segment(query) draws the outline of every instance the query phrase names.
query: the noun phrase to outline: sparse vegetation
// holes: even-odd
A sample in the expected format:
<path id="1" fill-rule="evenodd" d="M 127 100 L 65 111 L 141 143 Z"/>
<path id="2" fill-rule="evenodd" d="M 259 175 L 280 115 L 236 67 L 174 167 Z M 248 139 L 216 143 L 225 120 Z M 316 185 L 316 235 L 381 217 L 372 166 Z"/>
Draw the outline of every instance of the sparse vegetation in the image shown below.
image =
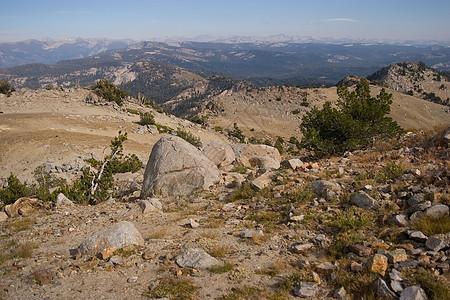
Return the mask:
<path id="1" fill-rule="evenodd" d="M 245 140 L 246 138 L 242 131 L 238 126 L 237 123 L 234 123 L 233 126 L 233 130 L 229 131 L 229 134 L 227 134 L 231 137 L 234 137 L 238 139 L 240 143 L 245 143 Z"/>
<path id="2" fill-rule="evenodd" d="M 123 91 L 109 82 L 105 79 L 100 79 L 92 88 L 92 89 L 97 96 L 101 97 L 107 101 L 110 102 L 114 102 L 118 105 L 120 106 L 122 105 L 124 100 L 129 96 L 128 92 L 124 91 Z"/>
<path id="3" fill-rule="evenodd" d="M 160 298 L 169 297 L 170 299 L 187 300 L 194 300 L 198 288 L 193 284 L 192 279 L 188 278 L 166 278 L 161 279 L 160 283 L 156 287 L 150 291 L 144 294 L 144 296 L 154 299 L 155 298 Z"/>
<path id="4" fill-rule="evenodd" d="M 413 285 L 416 284 L 423 288 L 431 300 L 450 299 L 450 291 L 449 284 L 448 280 L 441 278 L 433 274 L 429 271 L 422 268 L 415 270 L 406 270 L 405 274 L 409 284 Z"/>
<path id="5" fill-rule="evenodd" d="M 178 128 L 176 132 L 179 137 L 185 140 L 191 144 L 196 147 L 201 147 L 202 145 L 201 141 L 199 137 L 197 137 L 191 133 L 184 130 L 180 128 Z"/>
<path id="6" fill-rule="evenodd" d="M 16 200 L 22 197 L 25 197 L 31 195 L 31 191 L 30 190 L 27 186 L 20 182 L 20 180 L 15 176 L 11 173 L 9 177 L 7 179 L 8 184 L 7 188 L 3 189 L 0 190 L 0 201 L 5 205 L 13 203 Z"/>
<path id="7" fill-rule="evenodd" d="M 0 93 L 3 94 L 7 95 L 8 97 L 11 96 L 12 92 L 15 92 L 15 90 L 8 81 L 2 80 L 0 82 Z"/>
<path id="8" fill-rule="evenodd" d="M 209 269 L 211 273 L 219 274 L 226 273 L 232 270 L 233 270 L 234 265 L 231 263 L 223 263 L 225 264 L 214 266 L 213 266 Z"/>
<path id="9" fill-rule="evenodd" d="M 145 126 L 148 125 L 155 125 L 155 122 L 153 114 L 150 112 L 143 112 L 145 113 L 140 113 L 140 118 L 139 125 Z"/>
<path id="10" fill-rule="evenodd" d="M 427 235 L 444 234 L 450 232 L 450 216 L 448 214 L 438 218 L 436 218 L 426 215 L 423 216 L 413 223 L 412 226 L 414 228 L 421 231 Z"/>
<path id="11" fill-rule="evenodd" d="M 12 259 L 23 258 L 28 258 L 32 257 L 33 251 L 35 249 L 39 247 L 35 244 L 30 242 L 18 243 L 18 242 L 14 240 L 10 240 L 9 242 L 4 245 L 0 247 L 0 266 L 4 264 L 7 261 Z"/>

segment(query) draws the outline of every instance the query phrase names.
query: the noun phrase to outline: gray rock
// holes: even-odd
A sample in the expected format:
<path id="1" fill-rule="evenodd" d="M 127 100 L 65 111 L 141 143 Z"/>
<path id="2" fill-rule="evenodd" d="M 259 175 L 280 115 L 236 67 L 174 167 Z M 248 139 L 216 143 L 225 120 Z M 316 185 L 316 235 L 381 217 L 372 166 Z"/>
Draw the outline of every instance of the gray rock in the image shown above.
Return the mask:
<path id="1" fill-rule="evenodd" d="M 247 167 L 259 167 L 257 164 L 259 163 L 264 164 L 264 168 L 268 168 L 277 169 L 280 167 L 281 157 L 277 149 L 273 147 L 265 145 L 247 144 L 236 144 L 232 146 L 234 152 L 236 156 L 236 160 L 243 165 Z"/>
<path id="2" fill-rule="evenodd" d="M 410 286 L 406 288 L 405 288 L 401 294 L 400 296 L 400 300 L 426 300 L 428 299 L 425 292 L 421 287 L 417 286 Z"/>
<path id="3" fill-rule="evenodd" d="M 406 261 L 408 259 L 408 255 L 407 255 L 405 250 L 400 248 L 388 252 L 387 255 L 388 259 L 390 263 L 394 263 Z"/>
<path id="4" fill-rule="evenodd" d="M 276 177 L 276 173 L 272 172 L 266 172 L 252 181 L 251 184 L 255 189 L 260 190 L 270 185 Z"/>
<path id="5" fill-rule="evenodd" d="M 391 281 L 390 286 L 392 290 L 393 291 L 397 293 L 401 293 L 403 291 L 403 287 L 401 283 L 402 282 L 397 281 L 393 281 L 395 280 Z"/>
<path id="6" fill-rule="evenodd" d="M 138 203 L 140 204 L 138 204 L 144 214 L 154 212 L 162 212 L 162 205 L 160 201 L 158 199 L 154 198 L 148 198 L 150 199 L 143 200 Z"/>
<path id="7" fill-rule="evenodd" d="M 408 234 L 410 239 L 421 242 L 426 242 L 428 238 L 427 236 L 420 231 L 416 230 L 408 230 L 407 233 Z"/>
<path id="8" fill-rule="evenodd" d="M 242 231 L 240 235 L 243 238 L 252 238 L 256 236 L 262 236 L 264 235 L 262 230 L 259 229 L 259 230 L 246 229 Z"/>
<path id="9" fill-rule="evenodd" d="M 417 212 L 426 210 L 427 208 L 431 207 L 431 203 L 428 201 L 426 202 L 424 202 L 416 204 L 407 209 L 407 213 L 409 214 Z"/>
<path id="10" fill-rule="evenodd" d="M 364 209 L 372 209 L 376 210 L 378 209 L 378 205 L 376 201 L 366 193 L 362 191 L 359 191 L 359 192 L 355 194 L 350 197 L 350 203 Z"/>
<path id="11" fill-rule="evenodd" d="M 294 290 L 294 294 L 297 296 L 302 298 L 315 297 L 319 291 L 319 287 L 313 282 L 309 282 L 301 281 L 295 286 Z"/>
<path id="12" fill-rule="evenodd" d="M 311 249 L 314 245 L 311 243 L 305 243 L 303 244 L 297 244 L 292 247 L 292 252 L 299 254 L 303 253 Z"/>
<path id="13" fill-rule="evenodd" d="M 154 125 L 147 125 L 147 130 L 150 134 L 155 135 L 157 135 L 159 132 L 158 128 Z"/>
<path id="14" fill-rule="evenodd" d="M 408 218 L 406 214 L 400 214 L 396 215 L 392 215 L 388 218 L 387 223 L 392 225 L 403 226 L 408 226 L 409 224 Z"/>
<path id="15" fill-rule="evenodd" d="M 345 300 L 349 299 L 349 297 L 344 287 L 341 287 L 333 292 L 333 296 L 331 296 L 335 299 L 341 300 Z"/>
<path id="16" fill-rule="evenodd" d="M 168 197 L 173 196 L 183 196 L 192 194 L 198 191 L 206 189 L 220 181 L 220 172 L 216 166 L 195 147 L 181 138 L 170 135 L 166 135 L 159 140 L 154 146 L 148 161 L 145 172 L 143 186 L 141 192 L 141 198 L 156 196 Z"/>
<path id="17" fill-rule="evenodd" d="M 450 144 L 450 126 L 444 130 L 440 132 L 433 137 L 426 141 L 424 145 L 425 148 L 436 147 L 440 146 L 443 147 L 448 147 Z"/>
<path id="18" fill-rule="evenodd" d="M 392 291 L 384 280 L 380 278 L 376 279 L 378 280 L 375 280 L 372 287 L 375 294 L 383 299 L 397 299 L 397 295 Z"/>
<path id="19" fill-rule="evenodd" d="M 144 133 L 148 132 L 147 127 L 142 125 L 138 127 L 138 133 L 141 134 L 146 134 Z"/>
<path id="20" fill-rule="evenodd" d="M 77 252 L 83 255 L 93 255 L 102 254 L 103 258 L 109 257 L 114 251 L 131 245 L 136 245 L 140 246 L 144 244 L 144 241 L 141 235 L 132 223 L 126 221 L 122 221 L 113 225 L 106 229 L 84 240 L 79 246 Z"/>
<path id="21" fill-rule="evenodd" d="M 56 201 L 55 204 L 57 207 L 60 206 L 70 206 L 75 204 L 62 193 L 61 193 L 56 197 Z"/>
<path id="22" fill-rule="evenodd" d="M 430 236 L 427 240 L 425 244 L 427 248 L 433 251 L 440 251 L 440 250 L 445 248 L 448 247 L 448 243 L 444 240 L 433 236 Z"/>
<path id="23" fill-rule="evenodd" d="M 291 159 L 283 161 L 282 164 L 284 167 L 289 168 L 293 170 L 297 170 L 299 168 L 304 164 L 300 159 L 296 158 L 292 159 Z"/>
<path id="24" fill-rule="evenodd" d="M 314 193 L 319 197 L 325 198 L 326 199 L 330 199 L 335 196 L 336 192 L 341 190 L 341 186 L 337 184 L 329 181 L 321 180 L 316 180 L 318 181 L 311 182 L 310 185 Z"/>
<path id="25" fill-rule="evenodd" d="M 214 163 L 218 168 L 232 164 L 236 158 L 236 156 L 231 146 L 220 142 L 214 141 L 210 141 L 203 145 L 203 151 L 204 155 Z"/>
<path id="26" fill-rule="evenodd" d="M 175 258 L 177 264 L 181 267 L 188 267 L 196 269 L 203 269 L 212 267 L 212 266 L 220 264 L 220 261 L 206 253 L 204 250 L 196 248 L 189 248 L 184 251 Z"/>
<path id="27" fill-rule="evenodd" d="M 394 269 L 392 269 L 392 270 L 389 274 L 389 278 L 393 281 L 403 281 L 402 277 L 401 279 L 401 274 L 398 270 Z"/>
<path id="28" fill-rule="evenodd" d="M 449 214 L 449 208 L 447 205 L 441 204 L 437 204 L 427 209 L 425 212 L 426 215 L 431 217 L 436 218 L 442 217 L 445 215 Z"/>
<path id="29" fill-rule="evenodd" d="M 354 244 L 348 246 L 349 251 L 358 255 L 359 256 L 363 257 L 367 257 L 371 255 L 372 253 L 372 249 L 363 245 L 359 244 Z"/>
<path id="30" fill-rule="evenodd" d="M 423 202 L 425 201 L 424 195 L 421 193 L 417 194 L 415 194 L 410 197 L 407 201 L 407 202 L 409 206 L 413 206 Z"/>

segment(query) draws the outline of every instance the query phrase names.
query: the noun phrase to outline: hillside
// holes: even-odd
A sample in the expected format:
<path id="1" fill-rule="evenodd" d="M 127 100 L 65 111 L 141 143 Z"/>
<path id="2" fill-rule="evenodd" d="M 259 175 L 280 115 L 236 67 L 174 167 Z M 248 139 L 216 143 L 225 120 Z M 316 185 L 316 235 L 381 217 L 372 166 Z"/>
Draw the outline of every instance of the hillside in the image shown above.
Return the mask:
<path id="1" fill-rule="evenodd" d="M 230 152 L 213 150 L 211 158 L 226 158 L 228 164 L 219 163 L 220 169 L 209 161 L 220 180 L 202 191 L 180 195 L 141 197 L 144 183 L 149 174 L 142 169 L 132 172 L 115 174 L 110 198 L 98 205 L 86 205 L 61 196 L 54 202 L 44 202 L 31 196 L 22 198 L 0 210 L 0 299 L 102 299 L 112 297 L 119 299 L 252 299 L 287 300 L 308 297 L 312 299 L 359 299 L 370 298 L 413 299 L 425 294 L 428 299 L 449 299 L 450 189 L 449 160 L 450 132 L 443 132 L 432 139 L 434 132 L 417 131 L 406 134 L 399 139 L 380 142 L 372 148 L 307 162 L 304 157 L 280 156 L 276 149 L 262 145 L 233 144 L 224 135 L 173 116 L 158 113 L 130 98 L 123 108 L 103 102 L 86 102 L 90 91 L 83 89 L 65 89 L 33 90 L 22 89 L 7 97 L 0 94 L 0 177 L 8 177 L 12 171 L 29 187 L 34 181 L 32 171 L 42 163 L 45 173 L 76 181 L 84 168 L 94 174 L 96 169 L 88 166 L 88 158 L 102 159 L 112 138 L 121 130 L 128 133 L 128 140 L 123 143 L 126 152 L 136 153 L 145 163 L 153 147 L 161 150 L 161 136 L 172 142 L 159 157 L 170 178 L 182 173 L 178 180 L 166 183 L 186 188 L 201 181 L 190 167 L 170 169 L 173 161 L 196 162 L 195 155 L 202 152 L 181 139 L 138 125 L 135 110 L 153 112 L 157 124 L 184 128 L 204 141 L 215 140 L 223 150 L 228 146 L 234 156 L 229 159 Z M 333 95 L 333 89 L 304 90 L 280 87 L 263 90 L 227 92 L 234 98 L 228 102 L 238 109 L 259 92 L 272 99 L 263 105 L 276 104 L 271 109 L 274 115 L 280 113 L 283 103 L 298 105 L 282 95 L 301 97 L 316 104 Z M 405 95 L 426 104 L 410 110 L 430 108 L 445 107 Z M 20 185 L 12 181 L 9 187 L 3 179 L 0 185 L 8 191 Z M 284 131 L 277 123 L 265 124 L 266 129 Z M 179 152 L 188 148 L 193 153 Z"/>
<path id="2" fill-rule="evenodd" d="M 432 102 L 445 105 L 450 106 L 450 78 L 448 73 L 444 72 L 440 72 L 427 66 L 423 63 L 407 62 L 386 66 L 368 77 L 368 79 L 399 92 L 431 101 Z"/>

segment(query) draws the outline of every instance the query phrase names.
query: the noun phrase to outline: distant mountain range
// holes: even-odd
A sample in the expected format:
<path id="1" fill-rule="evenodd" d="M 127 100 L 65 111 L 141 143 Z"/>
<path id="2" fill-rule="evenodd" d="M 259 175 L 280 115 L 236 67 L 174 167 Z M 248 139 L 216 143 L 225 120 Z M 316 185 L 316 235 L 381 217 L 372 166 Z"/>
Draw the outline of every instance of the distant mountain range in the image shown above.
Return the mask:
<path id="1" fill-rule="evenodd" d="M 236 80 L 245 80 L 261 86 L 279 85 L 283 84 L 305 86 L 332 85 L 348 75 L 368 76 L 385 66 L 406 61 L 421 61 L 438 70 L 450 71 L 450 47 L 442 46 L 410 46 L 386 44 L 349 43 L 345 44 L 270 42 L 240 43 L 183 42 L 141 42 L 128 45 L 129 41 L 76 40 L 70 45 L 49 42 L 46 49 L 55 53 L 64 53 L 63 48 L 74 49 L 84 49 L 85 53 L 97 52 L 97 54 L 84 58 L 60 61 L 54 64 L 32 64 L 0 69 L 0 79 L 10 80 L 15 88 L 27 87 L 35 89 L 55 85 L 64 87 L 91 86 L 100 78 L 105 78 L 135 95 L 140 92 L 160 103 L 164 103 L 186 88 L 194 87 L 195 83 L 207 77 L 219 75 Z M 112 51 L 107 47 L 126 47 L 122 50 Z"/>
<path id="2" fill-rule="evenodd" d="M 131 40 L 88 39 L 77 38 L 79 39 L 54 40 L 50 39 L 38 40 L 31 40 L 9 43 L 0 43 L 0 68 L 11 67 L 26 64 L 34 63 L 53 64 L 59 61 L 64 60 L 80 58 L 107 53 L 108 51 L 121 50 L 125 48 L 129 45 L 136 42 Z"/>

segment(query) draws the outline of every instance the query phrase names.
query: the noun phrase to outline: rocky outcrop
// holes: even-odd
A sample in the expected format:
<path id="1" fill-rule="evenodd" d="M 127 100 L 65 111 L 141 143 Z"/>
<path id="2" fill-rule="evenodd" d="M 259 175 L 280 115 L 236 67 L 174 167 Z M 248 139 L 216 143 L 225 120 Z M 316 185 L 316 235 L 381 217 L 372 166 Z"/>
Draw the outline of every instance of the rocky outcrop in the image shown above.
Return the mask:
<path id="1" fill-rule="evenodd" d="M 220 172 L 216 166 L 204 155 L 196 148 L 184 140 L 178 137 L 170 135 L 166 135 L 155 144 L 151 153 L 145 170 L 143 186 L 141 192 L 141 198 L 157 196 L 163 197 L 180 196 L 188 195 L 201 190 L 206 189 L 220 181 Z"/>
<path id="2" fill-rule="evenodd" d="M 5 213 L 10 217 L 15 217 L 21 215 L 27 215 L 31 214 L 34 210 L 42 209 L 49 206 L 41 200 L 35 198 L 23 197 L 17 200 L 13 203 L 5 206 L 4 209 Z"/>

